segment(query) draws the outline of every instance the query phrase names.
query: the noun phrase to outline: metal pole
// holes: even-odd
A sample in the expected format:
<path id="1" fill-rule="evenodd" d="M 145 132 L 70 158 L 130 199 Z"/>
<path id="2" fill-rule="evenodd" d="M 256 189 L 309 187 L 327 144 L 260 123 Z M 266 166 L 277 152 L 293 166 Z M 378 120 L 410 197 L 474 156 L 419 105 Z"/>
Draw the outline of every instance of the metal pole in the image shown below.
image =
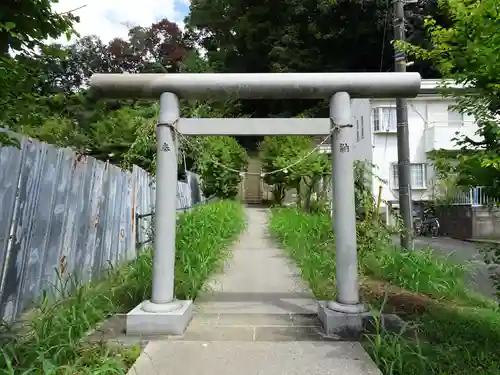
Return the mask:
<path id="1" fill-rule="evenodd" d="M 156 183 L 155 232 L 155 243 L 152 270 L 152 294 L 151 301 L 145 301 L 142 305 L 143 310 L 149 312 L 166 312 L 175 310 L 182 307 L 182 303 L 174 300 L 174 276 L 175 254 L 177 172 L 178 166 L 174 132 L 172 128 L 175 127 L 180 115 L 179 97 L 172 93 L 163 93 L 160 97 L 160 114 L 157 126 L 157 150 Z"/>
<path id="2" fill-rule="evenodd" d="M 356 225 L 355 207 L 353 157 L 350 148 L 352 144 L 351 106 L 349 93 L 344 92 L 334 94 L 330 101 L 330 115 L 332 126 L 331 148 L 332 152 L 333 227 L 336 238 L 336 270 L 337 300 L 328 302 L 327 306 L 333 310 L 345 312 L 359 312 L 362 308 L 359 303 L 359 284 L 357 260 Z"/>
<path id="3" fill-rule="evenodd" d="M 407 100 L 404 98 L 396 98 L 397 137 L 398 157 L 399 202 L 400 210 L 404 225 L 403 231 L 401 233 L 401 247 L 406 250 L 413 250 L 413 231 L 412 212 L 411 189 L 411 179 L 409 141 L 408 121 Z M 394 38 L 401 41 L 405 40 L 404 0 L 394 0 Z M 395 49 L 395 73 L 406 73 L 406 58 L 404 52 Z"/>

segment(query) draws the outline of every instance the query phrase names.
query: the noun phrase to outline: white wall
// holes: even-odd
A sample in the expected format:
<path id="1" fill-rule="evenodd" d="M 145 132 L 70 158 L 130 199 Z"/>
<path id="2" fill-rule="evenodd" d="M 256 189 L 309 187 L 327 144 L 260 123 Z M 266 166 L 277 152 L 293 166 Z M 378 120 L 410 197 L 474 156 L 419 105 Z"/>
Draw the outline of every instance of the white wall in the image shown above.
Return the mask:
<path id="1" fill-rule="evenodd" d="M 408 100 L 408 116 L 410 147 L 410 163 L 429 163 L 427 152 L 433 149 L 457 149 L 455 143 L 452 139 L 457 131 L 462 134 L 473 135 L 477 128 L 474 123 L 473 118 L 464 116 L 464 126 L 448 123 L 448 106 L 455 105 L 452 100 L 436 97 L 420 97 Z M 373 133 L 373 164 L 377 165 L 376 175 L 385 182 L 381 182 L 374 177 L 374 196 L 378 196 L 379 185 L 382 185 L 382 200 L 387 201 L 398 201 L 398 189 L 393 189 L 391 164 L 398 161 L 397 148 L 397 136 L 395 131 L 390 133 Z M 429 164 L 426 171 L 427 189 L 412 189 L 412 200 L 423 200 L 430 199 L 432 194 L 431 189 L 433 184 L 434 174 L 432 168 Z M 388 106 L 395 107 L 395 100 L 383 100 L 371 99 L 371 107 Z M 370 125 L 373 130 L 373 117 Z"/>
<path id="2" fill-rule="evenodd" d="M 371 108 L 370 100 L 366 99 L 354 99 L 351 101 L 352 115 L 352 123 L 353 127 L 351 132 L 353 149 L 353 156 L 355 160 L 361 160 L 373 163 L 372 142 Z"/>

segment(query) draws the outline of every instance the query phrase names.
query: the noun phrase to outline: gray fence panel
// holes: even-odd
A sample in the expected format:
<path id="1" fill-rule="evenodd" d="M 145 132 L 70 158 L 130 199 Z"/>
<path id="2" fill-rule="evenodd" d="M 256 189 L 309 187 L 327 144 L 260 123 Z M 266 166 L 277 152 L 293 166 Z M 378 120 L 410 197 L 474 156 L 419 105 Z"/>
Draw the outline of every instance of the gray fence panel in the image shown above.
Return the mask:
<path id="1" fill-rule="evenodd" d="M 101 263 L 105 268 L 109 268 L 115 265 L 113 247 L 115 242 L 113 237 L 115 222 L 115 215 L 116 205 L 119 200 L 117 193 L 118 177 L 121 172 L 119 169 L 112 165 L 108 165 L 108 178 L 109 184 L 108 191 L 105 197 L 107 201 L 106 217 L 103 230 L 104 232 L 104 242 Z"/>
<path id="2" fill-rule="evenodd" d="M 126 207 L 126 218 L 125 225 L 126 229 L 125 234 L 125 249 L 124 249 L 127 261 L 133 260 L 135 256 L 134 239 L 135 235 L 135 231 L 133 223 L 135 220 L 135 211 L 132 206 L 135 205 L 134 188 L 135 190 L 135 181 L 133 173 L 129 172 L 128 175 L 127 194 Z"/>
<path id="3" fill-rule="evenodd" d="M 116 188 L 113 201 L 114 202 L 114 206 L 112 222 L 111 245 L 111 255 L 110 257 L 111 263 L 114 267 L 120 263 L 121 256 L 120 252 L 120 244 L 119 237 L 120 239 L 121 215 L 121 209 L 123 200 L 118 198 L 123 196 L 126 186 L 126 180 L 122 173 L 117 173 L 116 178 Z"/>
<path id="4" fill-rule="evenodd" d="M 19 188 L 18 202 L 14 216 L 14 237 L 7 261 L 4 285 L 0 303 L 1 313 L 0 317 L 6 321 L 10 322 L 18 317 L 20 312 L 19 307 L 21 298 L 23 279 L 25 276 L 25 269 L 34 221 L 33 219 L 37 203 L 39 183 L 41 176 L 40 170 L 46 150 L 46 146 L 27 138 L 22 144 L 23 156 L 23 163 L 21 170 Z"/>
<path id="5" fill-rule="evenodd" d="M 82 277 L 82 281 L 86 283 L 92 280 L 94 274 L 99 274 L 99 270 L 94 268 L 94 258 L 100 258 L 100 249 L 96 245 L 97 228 L 98 228 L 100 218 L 99 215 L 99 207 L 102 201 L 103 180 L 105 171 L 105 163 L 95 160 L 94 159 L 92 181 L 90 193 L 90 198 L 88 203 L 89 207 L 89 215 L 87 218 L 87 231 L 85 240 L 85 244 L 82 248 L 84 251 L 84 261 L 83 270 L 85 271 Z"/>
<path id="6" fill-rule="evenodd" d="M 91 215 L 89 202 L 91 197 L 92 185 L 92 179 L 96 160 L 85 156 L 81 161 L 82 168 L 83 168 L 81 184 L 82 186 L 81 195 L 74 198 L 79 200 L 77 214 L 77 223 L 75 229 L 75 238 L 74 246 L 72 250 L 74 260 L 72 263 L 71 273 L 76 276 L 76 280 L 80 284 L 84 283 L 85 274 L 89 271 L 85 269 L 86 247 L 86 242 L 90 224 L 90 217 Z"/>
<path id="7" fill-rule="evenodd" d="M 134 203 L 134 178 L 132 173 L 127 172 L 126 177 L 127 181 L 126 188 L 126 193 L 125 200 L 122 206 L 122 227 L 120 230 L 120 243 L 122 247 L 121 252 L 123 253 L 123 257 L 124 261 L 129 261 L 135 258 L 135 250 L 133 246 L 133 238 L 135 235 L 134 231 L 134 227 L 132 224 L 135 219 L 135 216 L 133 219 L 134 211 L 132 208 L 132 204 Z"/>
<path id="8" fill-rule="evenodd" d="M 155 211 L 155 205 L 154 205 L 156 197 L 156 185 L 155 178 L 151 176 L 150 179 L 150 201 L 151 211 Z M 153 237 L 149 243 L 150 247 L 154 247 L 154 230 L 155 230 L 154 226 L 153 217 L 151 217 L 150 227 L 149 229 L 148 236 Z"/>
<path id="9" fill-rule="evenodd" d="M 133 182 L 133 178 L 131 173 L 127 172 L 125 175 L 125 183 L 122 197 L 124 197 L 120 216 L 120 226 L 119 249 L 121 263 L 126 262 L 133 259 L 134 252 L 132 248 L 131 250 L 132 242 L 130 238 L 132 233 L 132 204 Z"/>
<path id="10" fill-rule="evenodd" d="M 12 222 L 16 199 L 20 171 L 22 160 L 22 151 L 13 147 L 2 147 L 0 150 L 0 302 L 3 288 L 4 270 L 9 248 Z"/>
<path id="11" fill-rule="evenodd" d="M 151 179 L 147 172 L 138 167 L 135 167 L 134 172 L 137 178 L 137 207 L 136 211 L 138 215 L 149 215 L 153 210 L 150 204 L 151 200 Z M 143 216 L 137 220 L 137 234 L 138 250 L 152 245 L 149 242 L 149 231 L 151 220 L 151 216 Z"/>
<path id="12" fill-rule="evenodd" d="M 149 213 L 153 211 L 153 208 L 151 204 L 152 187 L 151 183 L 151 176 L 144 171 L 142 171 L 142 180 L 143 198 L 143 202 L 142 209 L 143 213 Z M 141 242 L 144 243 L 143 248 L 145 247 L 152 246 L 152 243 L 150 237 L 151 217 L 149 216 L 142 222 L 141 231 Z"/>
<path id="13" fill-rule="evenodd" d="M 136 212 L 138 204 L 137 200 L 138 196 L 137 187 L 137 177 L 133 169 L 131 173 L 132 185 L 131 200 L 130 211 L 130 215 L 129 217 L 131 230 L 129 238 L 129 248 L 128 250 L 131 255 L 130 259 L 134 259 L 137 255 L 136 248 L 137 233 Z"/>
<path id="14" fill-rule="evenodd" d="M 152 212 L 152 209 L 150 205 L 151 189 L 150 183 L 150 179 L 148 175 L 145 171 L 141 171 L 140 175 L 141 177 L 141 193 L 142 197 L 141 202 L 141 213 L 146 214 Z M 149 245 L 144 242 L 148 241 L 148 236 L 149 226 L 151 221 L 151 217 L 145 217 L 140 223 L 139 227 L 140 229 L 140 237 L 141 249 Z"/>
<path id="15" fill-rule="evenodd" d="M 133 165 L 133 173 L 135 180 L 135 209 L 134 211 L 136 216 L 135 219 L 135 224 L 136 248 L 138 249 L 142 248 L 142 244 L 143 240 L 142 235 L 143 235 L 142 230 L 143 223 L 145 218 L 139 218 L 139 216 L 145 213 L 144 208 L 144 199 L 143 180 L 143 176 L 139 167 Z"/>
<path id="16" fill-rule="evenodd" d="M 119 213 L 117 218 L 118 228 L 115 234 L 116 238 L 117 246 L 117 256 L 116 261 L 118 265 L 126 261 L 126 256 L 125 241 L 127 205 L 125 199 L 122 199 L 120 203 L 120 208 L 117 213 Z M 126 197 L 128 190 L 128 176 L 121 174 L 119 178 L 120 178 L 121 182 L 121 191 L 119 195 L 121 197 Z"/>
<path id="17" fill-rule="evenodd" d="M 61 287 L 58 273 L 60 272 L 64 244 L 66 223 L 68 216 L 68 200 L 72 186 L 71 182 L 73 167 L 73 151 L 69 149 L 58 149 L 58 156 L 59 159 L 57 176 L 55 182 L 56 191 L 51 213 L 51 224 L 45 251 L 46 257 L 42 267 L 43 274 L 40 286 L 44 289 L 48 290 L 52 296 L 57 295 L 57 290 Z"/>
<path id="18" fill-rule="evenodd" d="M 148 198 L 150 195 L 150 189 L 148 175 L 145 171 L 140 168 L 135 166 L 133 172 L 136 178 L 136 192 L 137 196 L 136 201 L 136 214 L 140 216 L 150 213 L 152 211 L 148 205 Z M 148 216 L 137 218 L 136 239 L 138 249 L 142 249 L 146 246 L 145 242 L 147 239 L 147 230 L 150 219 Z"/>
<path id="19" fill-rule="evenodd" d="M 198 177 L 195 173 L 189 172 L 188 173 L 188 178 L 189 188 L 191 192 L 191 204 L 196 204 L 202 201 L 201 188 L 200 190 Z"/>
<path id="20" fill-rule="evenodd" d="M 155 208 L 154 204 L 155 200 L 155 188 L 154 190 L 155 184 L 153 176 L 148 175 L 146 178 L 148 189 L 147 187 L 146 194 L 146 212 L 153 212 Z M 153 217 L 149 217 L 146 222 L 145 234 L 146 238 L 149 242 L 148 241 L 149 246 L 154 246 L 154 238 L 151 238 L 153 221 Z"/>
<path id="21" fill-rule="evenodd" d="M 152 217 L 147 215 L 136 222 L 136 214 L 142 215 L 154 212 L 155 192 L 155 180 L 147 172 L 135 166 L 132 172 L 124 171 L 108 163 L 103 163 L 93 158 L 79 155 L 69 149 L 59 149 L 24 137 L 20 151 L 14 148 L 0 148 L 0 317 L 10 321 L 14 319 L 46 290 L 54 297 L 68 294 L 74 285 L 67 282 L 69 275 L 76 275 L 78 281 L 82 283 L 98 279 L 109 266 L 116 266 L 137 256 L 138 249 L 155 245 L 150 237 Z M 190 173 L 188 178 L 195 177 L 188 183 L 178 183 L 176 188 L 177 208 L 182 210 L 196 203 L 200 198 L 192 192 L 199 180 L 198 176 Z"/>
<path id="22" fill-rule="evenodd" d="M 75 269 L 78 278 L 80 273 L 77 267 L 78 261 L 77 257 L 78 255 L 77 248 L 82 216 L 81 213 L 87 203 L 85 194 L 85 181 L 87 177 L 87 157 L 74 154 L 72 162 L 71 187 L 68 197 L 67 206 L 67 218 L 64 231 L 65 233 L 62 251 L 61 263 L 64 264 L 62 277 L 65 279 L 70 275 L 75 275 Z"/>
<path id="23" fill-rule="evenodd" d="M 186 194 L 188 188 L 188 184 L 182 182 L 178 182 L 177 184 L 176 201 L 176 206 L 177 210 L 182 210 L 188 208 L 190 205 L 190 201 L 189 203 L 190 198 L 188 194 Z"/>
<path id="24" fill-rule="evenodd" d="M 33 222 L 32 232 L 27 254 L 27 261 L 25 265 L 25 272 L 22 281 L 22 299 L 20 300 L 18 309 L 23 310 L 31 306 L 34 301 L 38 298 L 41 291 L 41 282 L 43 271 L 42 266 L 46 257 L 48 237 L 52 223 L 52 214 L 56 191 L 56 185 L 59 157 L 58 151 L 55 147 L 38 144 L 38 147 L 42 147 L 43 163 L 35 173 L 40 174 L 40 178 L 37 198 L 33 197 L 36 201 L 33 217 L 29 219 Z"/>
<path id="25" fill-rule="evenodd" d="M 111 185 L 109 169 L 109 163 L 104 163 L 103 165 L 100 201 L 98 206 L 97 215 L 95 241 L 95 254 L 93 258 L 92 269 L 93 267 L 92 279 L 96 280 L 101 277 L 108 266 L 107 261 L 106 243 L 105 239 L 108 214 L 108 210 L 110 206 L 109 198 Z"/>

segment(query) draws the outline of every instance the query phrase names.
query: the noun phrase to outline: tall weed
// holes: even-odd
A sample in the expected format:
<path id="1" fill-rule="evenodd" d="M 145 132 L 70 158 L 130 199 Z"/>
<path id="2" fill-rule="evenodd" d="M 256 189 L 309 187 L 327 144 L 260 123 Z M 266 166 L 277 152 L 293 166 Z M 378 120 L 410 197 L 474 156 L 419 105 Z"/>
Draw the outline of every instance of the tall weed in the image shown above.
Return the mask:
<path id="1" fill-rule="evenodd" d="M 392 245 L 390 233 L 376 223 L 368 221 L 358 222 L 358 253 L 361 273 L 366 277 L 382 280 L 400 288 L 406 293 L 401 299 L 413 303 L 427 298 L 428 305 L 413 323 L 413 336 L 409 336 L 408 332 L 395 333 L 387 332 L 379 324 L 377 332 L 366 336 L 365 347 L 384 375 L 405 375 L 422 374 L 437 375 L 500 374 L 500 351 L 497 344 L 500 339 L 500 317 L 496 303 L 473 293 L 466 288 L 464 281 L 465 267 L 436 256 L 430 249 L 412 252 L 404 252 Z M 309 215 L 294 209 L 274 209 L 270 219 L 270 230 L 300 267 L 304 278 L 309 284 L 317 298 L 335 299 L 335 246 L 330 215 Z M 413 302 L 412 291 L 415 297 Z"/>

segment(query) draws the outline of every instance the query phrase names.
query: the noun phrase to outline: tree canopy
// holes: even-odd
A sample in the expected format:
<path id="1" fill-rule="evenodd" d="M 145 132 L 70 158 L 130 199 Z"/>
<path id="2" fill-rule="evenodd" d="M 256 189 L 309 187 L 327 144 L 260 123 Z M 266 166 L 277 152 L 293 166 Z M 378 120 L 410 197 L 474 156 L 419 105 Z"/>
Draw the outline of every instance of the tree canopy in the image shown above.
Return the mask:
<path id="1" fill-rule="evenodd" d="M 201 45 L 206 49 L 208 59 L 214 62 L 217 71 L 226 72 L 350 72 L 389 71 L 393 70 L 393 50 L 390 44 L 392 37 L 392 5 L 391 1 L 369 0 L 362 1 L 356 0 L 258 0 L 250 3 L 242 0 L 192 0 L 191 11 L 187 19 L 187 39 L 191 45 Z M 417 3 L 407 5 L 408 40 L 424 47 L 427 43 L 424 37 L 424 17 L 431 14 L 440 22 L 446 22 L 442 10 L 437 5 L 437 0 L 421 0 Z M 317 105 L 316 112 L 327 109 L 323 102 L 298 101 L 245 101 L 244 110 L 258 117 L 272 115 L 294 116 Z M 426 78 L 436 78 L 440 75 L 427 61 L 418 61 L 410 68 L 418 71 Z"/>
<path id="2" fill-rule="evenodd" d="M 439 5 L 450 21 L 449 26 L 445 27 L 439 24 L 435 18 L 429 16 L 425 21 L 426 35 L 429 41 L 426 48 L 408 43 L 403 45 L 412 56 L 431 62 L 443 76 L 472 89 L 468 92 L 444 91 L 457 101 L 457 110 L 473 115 L 478 126 L 479 141 L 460 135 L 456 140 L 460 150 L 452 153 L 440 151 L 434 153 L 436 164 L 443 173 L 456 176 L 456 184 L 468 186 L 485 186 L 493 196 L 500 197 L 500 131 L 498 125 L 498 117 L 500 113 L 500 85 L 498 81 L 500 74 L 500 63 L 498 56 L 500 49 L 500 30 L 498 26 L 500 19 L 498 0 L 440 0 Z"/>
<path id="3" fill-rule="evenodd" d="M 188 72 L 288 72 L 391 71 L 393 65 L 391 1 L 382 0 L 304 0 L 258 0 L 251 3 L 240 0 L 192 0 L 184 31 L 168 19 L 131 28 L 126 38 L 116 38 L 107 43 L 92 35 L 82 36 L 69 45 L 47 44 L 46 40 L 74 32 L 73 25 L 80 20 L 71 13 L 59 14 L 52 10 L 52 0 L 8 1 L 0 6 L 0 45 L 2 56 L 0 64 L 0 127 L 23 133 L 57 145 L 73 147 L 82 153 L 125 166 L 136 164 L 154 172 L 154 124 L 158 109 L 154 102 L 142 100 L 95 100 L 86 92 L 89 79 L 93 73 Z M 325 102 L 298 100 L 285 102 L 280 100 L 205 102 L 181 100 L 183 116 L 225 117 L 256 116 L 324 116 L 327 106 Z M 433 46 L 434 40 L 426 33 L 425 20 L 430 15 L 439 26 L 450 27 L 450 12 L 435 0 L 421 0 L 407 6 L 407 33 L 409 42 L 423 50 Z M 216 158 L 243 169 L 244 156 L 233 141 L 214 137 L 209 145 L 204 144 L 205 150 L 216 150 L 223 144 L 233 150 L 229 154 L 215 152 Z M 426 77 L 440 77 L 443 72 L 438 62 L 432 61 L 425 56 L 418 56 L 412 68 Z M 217 168 L 185 145 L 188 167 L 208 172 Z M 238 138 L 239 143 L 250 149 L 259 139 Z M 216 185 L 217 194 L 234 194 L 233 190 L 225 192 L 219 181 Z M 227 181 L 236 182 L 239 177 L 229 173 Z M 317 167 L 322 170 L 321 157 L 317 157 Z M 1 141 L 6 142 L 5 133 L 0 133 Z"/>

